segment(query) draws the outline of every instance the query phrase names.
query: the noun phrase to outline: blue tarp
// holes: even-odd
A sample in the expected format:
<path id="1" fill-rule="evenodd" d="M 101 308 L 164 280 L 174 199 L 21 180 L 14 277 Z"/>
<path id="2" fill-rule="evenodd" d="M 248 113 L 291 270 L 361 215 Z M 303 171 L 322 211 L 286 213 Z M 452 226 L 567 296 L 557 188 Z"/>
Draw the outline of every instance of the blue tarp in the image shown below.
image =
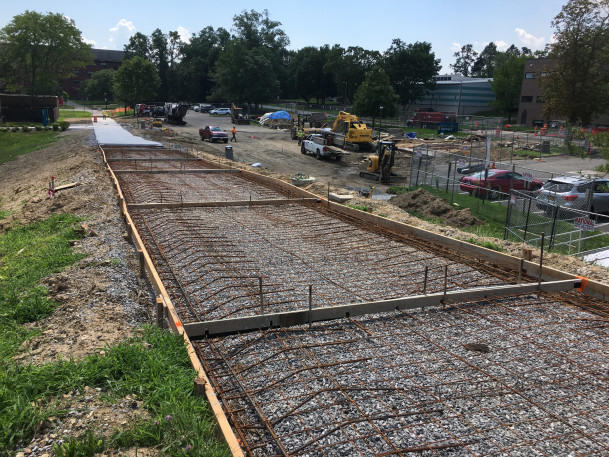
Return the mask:
<path id="1" fill-rule="evenodd" d="M 287 111 L 279 111 L 268 114 L 268 119 L 274 120 L 277 119 L 286 119 L 290 121 L 291 117 Z"/>

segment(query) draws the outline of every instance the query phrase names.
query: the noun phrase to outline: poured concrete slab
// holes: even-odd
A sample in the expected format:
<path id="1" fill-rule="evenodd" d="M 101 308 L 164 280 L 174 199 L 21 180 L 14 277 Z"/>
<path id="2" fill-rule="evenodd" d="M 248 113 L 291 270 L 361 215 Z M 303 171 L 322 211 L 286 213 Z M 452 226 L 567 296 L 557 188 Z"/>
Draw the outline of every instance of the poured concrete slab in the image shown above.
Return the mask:
<path id="1" fill-rule="evenodd" d="M 97 142 L 102 145 L 140 146 L 146 146 L 161 147 L 163 143 L 147 140 L 133 135 L 112 119 L 108 118 L 104 119 L 98 117 L 96 122 L 93 123 L 93 127 L 96 135 Z"/>

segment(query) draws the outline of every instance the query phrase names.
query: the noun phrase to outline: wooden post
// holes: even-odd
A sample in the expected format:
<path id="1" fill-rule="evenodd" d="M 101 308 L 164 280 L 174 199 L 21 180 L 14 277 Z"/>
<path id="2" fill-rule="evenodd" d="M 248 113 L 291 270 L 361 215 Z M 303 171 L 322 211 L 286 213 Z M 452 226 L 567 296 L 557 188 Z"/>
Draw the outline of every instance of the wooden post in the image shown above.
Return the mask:
<path id="1" fill-rule="evenodd" d="M 156 323 L 159 328 L 163 328 L 163 324 L 164 314 L 163 316 L 164 309 L 164 305 L 162 297 L 158 296 L 156 299 Z"/>

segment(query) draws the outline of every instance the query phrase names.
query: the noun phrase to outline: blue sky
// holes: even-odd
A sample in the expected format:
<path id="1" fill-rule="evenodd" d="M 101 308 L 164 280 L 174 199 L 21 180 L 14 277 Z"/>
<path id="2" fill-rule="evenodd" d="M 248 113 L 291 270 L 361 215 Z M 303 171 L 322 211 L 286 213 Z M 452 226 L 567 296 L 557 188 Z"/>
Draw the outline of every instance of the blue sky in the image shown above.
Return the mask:
<path id="1" fill-rule="evenodd" d="M 340 44 L 344 47 L 359 46 L 371 50 L 386 51 L 391 44 L 392 39 L 399 38 L 408 43 L 426 41 L 432 43 L 432 50 L 441 61 L 444 73 L 450 73 L 449 65 L 454 62 L 453 53 L 469 42 L 480 52 L 491 40 L 503 51 L 512 43 L 519 47 L 526 46 L 534 50 L 543 48 L 552 38 L 551 22 L 567 0 L 526 1 L 522 0 L 437 0 L 433 1 L 391 0 L 375 2 L 318 0 L 300 1 L 261 1 L 239 0 L 225 1 L 191 0 L 155 1 L 116 0 L 88 1 L 60 0 L 55 2 L 32 0 L 21 3 L 16 1 L 0 0 L 0 28 L 9 23 L 14 16 L 22 13 L 27 9 L 43 13 L 50 12 L 63 14 L 74 20 L 84 38 L 96 48 L 121 50 L 132 34 L 139 32 L 149 35 L 157 27 L 165 33 L 176 30 L 185 38 L 208 26 L 231 30 L 233 16 L 245 10 L 268 11 L 271 19 L 281 22 L 281 27 L 290 39 L 290 49 L 299 49 L 303 47 Z"/>

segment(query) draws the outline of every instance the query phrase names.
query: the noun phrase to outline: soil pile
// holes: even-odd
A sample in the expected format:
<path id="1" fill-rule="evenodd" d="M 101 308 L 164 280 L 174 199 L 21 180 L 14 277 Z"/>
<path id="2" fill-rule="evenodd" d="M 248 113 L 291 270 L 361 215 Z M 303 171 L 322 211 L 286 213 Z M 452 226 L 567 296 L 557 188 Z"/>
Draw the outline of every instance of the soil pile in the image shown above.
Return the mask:
<path id="1" fill-rule="evenodd" d="M 411 192 L 401 194 L 391 198 L 389 202 L 410 213 L 414 213 L 429 218 L 440 218 L 446 224 L 457 227 L 465 227 L 475 225 L 481 225 L 485 222 L 474 216 L 469 208 L 457 210 L 444 200 L 431 194 L 427 191 L 421 188 Z"/>

